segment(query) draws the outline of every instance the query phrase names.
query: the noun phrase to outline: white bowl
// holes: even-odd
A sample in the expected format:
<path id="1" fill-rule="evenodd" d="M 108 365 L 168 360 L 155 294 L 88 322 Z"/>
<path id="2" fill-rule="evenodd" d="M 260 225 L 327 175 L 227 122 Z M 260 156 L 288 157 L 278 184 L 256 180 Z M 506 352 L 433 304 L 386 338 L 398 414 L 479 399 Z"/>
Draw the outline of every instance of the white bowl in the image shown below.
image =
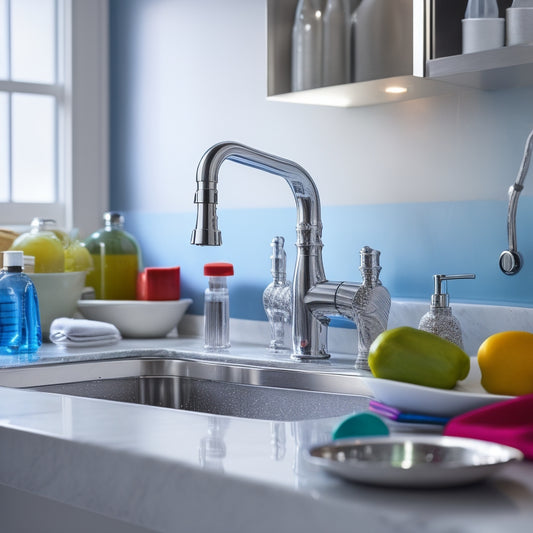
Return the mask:
<path id="1" fill-rule="evenodd" d="M 28 273 L 36 288 L 39 302 L 41 325 L 43 335 L 46 339 L 49 333 L 50 325 L 55 318 L 64 317 L 70 318 L 74 315 L 77 309 L 77 303 L 85 286 L 86 273 L 84 270 L 79 272 L 49 273 Z"/>
<path id="2" fill-rule="evenodd" d="M 110 323 L 116 326 L 124 338 L 158 338 L 165 337 L 173 328 L 177 326 L 192 301 L 191 299 L 186 299 L 163 301 L 126 300 L 107 300 L 96 299 L 92 300 L 78 300 L 78 309 L 83 316 L 88 319 Z"/>

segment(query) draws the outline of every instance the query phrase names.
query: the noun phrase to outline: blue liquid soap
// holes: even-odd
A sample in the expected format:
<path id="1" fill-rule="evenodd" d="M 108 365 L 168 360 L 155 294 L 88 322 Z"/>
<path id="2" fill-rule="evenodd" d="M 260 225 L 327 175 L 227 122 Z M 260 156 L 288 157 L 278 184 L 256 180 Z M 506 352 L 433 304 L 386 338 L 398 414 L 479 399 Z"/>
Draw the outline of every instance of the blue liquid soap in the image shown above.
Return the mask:
<path id="1" fill-rule="evenodd" d="M 0 355 L 7 355 L 30 354 L 37 352 L 42 342 L 39 307 L 36 289 L 30 278 L 22 272 L 23 258 L 23 252 L 16 251 L 4 252 L 4 267 L 0 275 Z"/>

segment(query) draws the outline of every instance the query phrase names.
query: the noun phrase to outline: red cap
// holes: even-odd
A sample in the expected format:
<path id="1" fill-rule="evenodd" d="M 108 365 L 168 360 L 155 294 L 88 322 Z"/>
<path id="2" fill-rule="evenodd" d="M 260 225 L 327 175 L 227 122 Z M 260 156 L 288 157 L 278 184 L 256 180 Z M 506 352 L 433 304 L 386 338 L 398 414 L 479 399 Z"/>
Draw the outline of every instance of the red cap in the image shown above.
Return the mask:
<path id="1" fill-rule="evenodd" d="M 232 264 L 220 262 L 210 263 L 204 265 L 204 276 L 234 276 L 234 269 Z"/>

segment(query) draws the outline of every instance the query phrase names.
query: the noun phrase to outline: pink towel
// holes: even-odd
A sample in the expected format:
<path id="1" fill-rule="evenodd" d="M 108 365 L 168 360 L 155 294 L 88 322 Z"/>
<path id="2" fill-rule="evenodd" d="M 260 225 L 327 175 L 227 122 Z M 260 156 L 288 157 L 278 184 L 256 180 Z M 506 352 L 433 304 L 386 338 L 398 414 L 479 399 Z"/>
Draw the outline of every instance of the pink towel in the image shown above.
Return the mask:
<path id="1" fill-rule="evenodd" d="M 499 443 L 519 449 L 527 459 L 533 460 L 533 393 L 482 407 L 452 418 L 445 427 L 443 435 L 472 438 Z"/>

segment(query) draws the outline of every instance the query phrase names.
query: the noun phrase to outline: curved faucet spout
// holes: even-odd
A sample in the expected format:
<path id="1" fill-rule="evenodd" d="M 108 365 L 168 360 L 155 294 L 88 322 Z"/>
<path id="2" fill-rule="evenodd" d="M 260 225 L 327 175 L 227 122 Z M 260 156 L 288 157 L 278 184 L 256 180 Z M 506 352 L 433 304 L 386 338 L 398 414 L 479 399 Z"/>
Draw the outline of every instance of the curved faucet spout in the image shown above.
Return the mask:
<path id="1" fill-rule="evenodd" d="M 316 186 L 310 175 L 297 163 L 252 148 L 235 142 L 223 142 L 213 146 L 202 157 L 197 170 L 197 189 L 194 201 L 197 205 L 197 221 L 190 242 L 197 245 L 220 245 L 222 241 L 216 214 L 218 174 L 222 163 L 228 160 L 280 176 L 288 183 L 295 199 L 297 211 L 297 256 L 293 281 L 293 356 L 299 359 L 312 358 L 327 358 L 327 326 L 315 318 L 304 303 L 305 295 L 311 287 L 326 280 L 322 260 L 322 227 L 319 196 Z"/>
<path id="2" fill-rule="evenodd" d="M 313 242 L 321 245 L 322 224 L 321 220 L 319 195 L 315 184 L 310 175 L 297 163 L 252 148 L 235 142 L 223 142 L 215 145 L 206 152 L 199 163 L 196 176 L 197 190 L 194 201 L 200 207 L 206 204 L 215 206 L 218 201 L 217 195 L 218 173 L 223 162 L 228 160 L 282 177 L 289 185 L 293 193 L 297 206 L 298 230 L 304 233 L 312 230 L 314 234 Z M 217 225 L 216 210 L 209 210 L 208 216 L 199 215 L 196 226 L 191 238 L 191 243 L 199 245 L 221 245 L 220 234 Z M 308 240 L 298 232 L 298 237 Z M 207 228 L 210 232 L 204 233 Z"/>

